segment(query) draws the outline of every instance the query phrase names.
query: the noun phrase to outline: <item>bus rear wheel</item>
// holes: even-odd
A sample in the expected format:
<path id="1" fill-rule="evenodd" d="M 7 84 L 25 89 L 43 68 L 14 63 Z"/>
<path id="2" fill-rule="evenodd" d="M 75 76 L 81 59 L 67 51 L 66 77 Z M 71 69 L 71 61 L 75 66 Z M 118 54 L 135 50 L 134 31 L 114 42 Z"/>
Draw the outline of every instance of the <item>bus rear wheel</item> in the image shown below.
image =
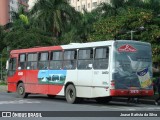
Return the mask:
<path id="1" fill-rule="evenodd" d="M 23 83 L 19 83 L 17 89 L 17 91 L 18 97 L 23 98 L 27 98 L 28 97 L 28 93 L 25 92 L 25 88 Z"/>
<path id="2" fill-rule="evenodd" d="M 96 98 L 96 101 L 99 103 L 109 103 L 111 101 L 112 97 L 98 97 L 100 98 Z"/>
<path id="3" fill-rule="evenodd" d="M 67 102 L 73 104 L 78 102 L 78 98 L 76 96 L 76 90 L 74 86 L 74 85 L 71 84 L 67 86 L 65 93 L 65 95 Z"/>

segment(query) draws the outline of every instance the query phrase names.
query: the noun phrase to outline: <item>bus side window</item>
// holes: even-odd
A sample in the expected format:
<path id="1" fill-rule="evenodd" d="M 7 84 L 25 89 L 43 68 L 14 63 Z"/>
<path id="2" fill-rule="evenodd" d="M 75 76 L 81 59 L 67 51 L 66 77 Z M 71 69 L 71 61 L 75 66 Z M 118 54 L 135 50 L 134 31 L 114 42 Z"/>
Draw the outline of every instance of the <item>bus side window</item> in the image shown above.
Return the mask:
<path id="1" fill-rule="evenodd" d="M 51 51 L 50 65 L 50 69 L 57 70 L 62 69 L 63 59 L 63 52 L 61 51 L 53 51 L 52 53 Z"/>
<path id="2" fill-rule="evenodd" d="M 76 68 L 76 64 L 77 52 L 76 50 L 67 50 L 65 51 L 64 52 L 64 56 L 63 69 L 75 69 Z"/>
<path id="3" fill-rule="evenodd" d="M 8 75 L 9 76 L 13 76 L 15 74 L 16 68 L 16 58 L 11 58 L 9 62 L 9 67 L 7 76 Z"/>
<path id="4" fill-rule="evenodd" d="M 107 69 L 108 67 L 109 52 L 109 48 L 107 47 L 99 47 L 101 48 L 96 48 L 95 51 L 94 60 L 94 64 L 93 65 L 94 69 Z"/>
<path id="5" fill-rule="evenodd" d="M 39 53 L 38 62 L 38 69 L 48 69 L 49 65 L 49 61 L 48 63 L 49 56 L 48 52 L 41 52 L 43 53 Z"/>
<path id="6" fill-rule="evenodd" d="M 27 63 L 27 69 L 32 69 L 33 70 L 37 69 L 37 53 L 30 53 L 28 54 Z"/>
<path id="7" fill-rule="evenodd" d="M 19 59 L 19 65 L 20 69 L 25 69 L 26 63 L 26 55 L 24 54 L 20 54 Z"/>
<path id="8" fill-rule="evenodd" d="M 93 61 L 93 49 L 89 48 L 85 48 L 87 49 L 81 49 L 79 50 L 78 59 L 78 69 L 90 69 L 92 68 L 88 66 L 91 65 Z"/>

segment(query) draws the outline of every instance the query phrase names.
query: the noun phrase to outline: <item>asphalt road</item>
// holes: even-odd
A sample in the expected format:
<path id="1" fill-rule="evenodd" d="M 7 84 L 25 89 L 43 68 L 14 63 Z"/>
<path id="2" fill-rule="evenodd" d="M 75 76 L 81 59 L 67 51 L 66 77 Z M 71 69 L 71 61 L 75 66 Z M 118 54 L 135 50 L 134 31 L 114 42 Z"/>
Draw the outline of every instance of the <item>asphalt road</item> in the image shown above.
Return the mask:
<path id="1" fill-rule="evenodd" d="M 152 104 L 136 104 L 132 103 L 128 104 L 125 102 L 111 101 L 110 103 L 106 104 L 99 104 L 95 102 L 97 101 L 91 100 L 83 100 L 85 101 L 79 104 L 68 104 L 65 99 L 64 97 L 57 97 L 53 99 L 49 99 L 46 95 L 28 95 L 30 96 L 26 99 L 18 98 L 16 94 L 14 93 L 12 93 L 0 92 L 0 111 L 19 111 L 23 112 L 27 111 L 34 112 L 48 111 L 52 111 L 51 114 L 54 114 L 55 110 L 56 111 L 60 112 L 57 114 L 60 114 L 61 111 L 71 111 L 69 114 L 70 114 L 70 117 L 64 117 L 59 115 L 58 118 L 57 117 L 58 120 L 63 119 L 69 120 L 74 119 L 76 118 L 74 117 L 73 118 L 71 114 L 73 110 L 73 117 L 76 113 L 77 115 L 76 119 L 97 120 L 105 120 L 110 118 L 112 120 L 117 119 L 124 120 L 129 118 L 127 117 L 114 117 L 114 113 L 116 116 L 116 112 L 118 111 L 123 113 L 128 112 L 130 113 L 139 111 L 143 112 L 144 111 L 153 111 L 160 111 L 160 106 L 156 106 Z M 81 113 L 77 113 L 74 111 L 98 111 L 96 112 L 92 112 L 87 114 L 98 114 L 98 112 L 111 111 L 113 111 L 106 114 L 112 114 L 111 118 L 109 117 L 83 117 L 79 117 Z M 157 117 L 153 117 L 149 116 L 151 117 L 144 117 L 145 120 L 149 120 L 153 118 L 155 120 L 156 120 Z M 139 117 L 135 119 L 137 120 L 141 120 L 143 118 Z M 47 119 L 51 119 L 53 120 L 54 119 L 50 117 L 51 118 L 44 118 Z M 41 120 L 45 119 L 43 118 L 37 118 Z M 130 119 L 134 119 L 134 117 L 133 117 Z M 53 118 L 55 119 L 57 118 L 55 117 Z M 30 118 L 28 119 L 32 119 L 34 118 Z"/>

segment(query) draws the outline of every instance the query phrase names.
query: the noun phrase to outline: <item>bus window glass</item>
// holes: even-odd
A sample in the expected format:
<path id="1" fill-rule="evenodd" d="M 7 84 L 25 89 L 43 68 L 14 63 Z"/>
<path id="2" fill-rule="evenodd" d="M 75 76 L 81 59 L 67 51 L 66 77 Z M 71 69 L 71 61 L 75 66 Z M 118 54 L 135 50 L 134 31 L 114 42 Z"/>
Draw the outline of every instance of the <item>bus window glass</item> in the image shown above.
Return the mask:
<path id="1" fill-rule="evenodd" d="M 80 51 L 79 49 L 78 62 L 78 69 L 92 69 L 88 66 L 91 64 L 92 64 L 93 56 L 93 49 L 81 49 Z"/>
<path id="2" fill-rule="evenodd" d="M 9 62 L 8 76 L 13 76 L 16 70 L 16 58 L 11 58 Z"/>
<path id="3" fill-rule="evenodd" d="M 47 61 L 48 59 L 48 53 L 40 53 L 40 61 Z"/>
<path id="4" fill-rule="evenodd" d="M 76 61 L 77 51 L 75 50 L 66 50 L 68 51 L 64 51 L 64 63 L 63 68 L 66 69 L 75 69 L 76 67 Z"/>
<path id="5" fill-rule="evenodd" d="M 85 50 L 79 50 L 79 59 L 88 59 L 92 58 L 92 53 L 91 55 L 92 50 L 88 49 L 83 49 Z"/>
<path id="6" fill-rule="evenodd" d="M 24 54 L 20 54 L 19 61 L 19 67 L 21 67 L 21 69 L 25 69 L 26 61 L 26 55 Z"/>
<path id="7" fill-rule="evenodd" d="M 62 51 L 55 51 L 57 52 L 52 52 L 52 60 L 62 60 L 63 59 L 62 56 L 63 55 Z"/>
<path id="8" fill-rule="evenodd" d="M 48 52 L 44 52 L 46 53 L 39 53 L 39 58 L 38 65 L 38 69 L 48 69 L 48 64 L 49 66 L 48 61 Z"/>
<path id="9" fill-rule="evenodd" d="M 20 62 L 24 62 L 25 60 L 25 54 L 21 54 L 20 57 Z"/>
<path id="10" fill-rule="evenodd" d="M 109 52 L 109 48 L 107 47 L 102 47 L 100 48 L 96 48 L 95 51 L 94 66 L 93 64 L 94 68 L 95 69 L 107 69 L 108 68 L 108 64 Z"/>
<path id="11" fill-rule="evenodd" d="M 50 69 L 56 69 L 54 70 L 62 69 L 63 59 L 63 55 L 62 57 L 63 53 L 62 51 L 53 51 L 55 52 L 51 52 L 51 56 L 50 65 Z"/>
<path id="12" fill-rule="evenodd" d="M 28 57 L 27 62 L 28 60 L 27 65 L 27 69 L 34 69 L 32 70 L 37 69 L 37 53 L 30 53 L 32 54 L 28 54 Z"/>
<path id="13" fill-rule="evenodd" d="M 33 54 L 28 54 L 28 61 L 37 61 L 37 53 L 31 53 Z"/>
<path id="14" fill-rule="evenodd" d="M 148 89 L 152 89 L 152 87 L 150 79 L 152 76 L 152 58 L 151 47 L 148 45 L 141 44 L 135 43 L 131 43 L 127 44 L 122 42 L 115 44 L 115 46 L 116 50 L 114 56 L 115 62 L 114 69 L 113 78 L 115 81 L 116 89 L 126 89 L 134 87 L 138 89 L 142 89 L 146 88 Z M 147 82 L 144 82 L 145 81 Z"/>

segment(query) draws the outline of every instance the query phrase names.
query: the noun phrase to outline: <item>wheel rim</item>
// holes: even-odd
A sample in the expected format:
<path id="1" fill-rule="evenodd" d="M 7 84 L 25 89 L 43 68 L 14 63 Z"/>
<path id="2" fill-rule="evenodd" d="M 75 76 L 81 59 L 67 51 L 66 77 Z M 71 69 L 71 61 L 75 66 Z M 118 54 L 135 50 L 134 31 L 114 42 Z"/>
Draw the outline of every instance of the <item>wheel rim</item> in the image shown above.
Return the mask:
<path id="1" fill-rule="evenodd" d="M 21 96 L 24 92 L 24 89 L 21 85 L 19 88 L 19 93 Z"/>
<path id="2" fill-rule="evenodd" d="M 69 94 L 69 98 L 72 99 L 74 98 L 74 93 L 72 89 L 69 89 L 68 94 Z"/>

